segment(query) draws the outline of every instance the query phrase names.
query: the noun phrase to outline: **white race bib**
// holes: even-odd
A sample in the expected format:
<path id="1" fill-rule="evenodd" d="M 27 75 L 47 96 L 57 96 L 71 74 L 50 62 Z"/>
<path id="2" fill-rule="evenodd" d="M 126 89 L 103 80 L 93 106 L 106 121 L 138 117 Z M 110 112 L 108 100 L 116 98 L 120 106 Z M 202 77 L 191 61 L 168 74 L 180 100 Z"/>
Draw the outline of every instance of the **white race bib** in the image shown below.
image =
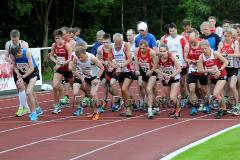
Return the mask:
<path id="1" fill-rule="evenodd" d="M 150 68 L 150 67 L 149 63 L 145 63 L 139 62 L 140 67 L 142 68 L 144 72 L 147 72 Z"/>
<path id="2" fill-rule="evenodd" d="M 226 58 L 228 61 L 228 66 L 226 66 L 230 68 L 234 67 L 234 58 L 229 56 L 226 56 Z"/>
<path id="3" fill-rule="evenodd" d="M 170 67 L 161 67 L 162 72 L 168 74 L 173 74 L 174 71 L 172 66 Z"/>
<path id="4" fill-rule="evenodd" d="M 217 65 L 215 65 L 213 66 L 205 67 L 205 69 L 210 70 L 212 72 L 217 72 L 218 70 L 218 69 Z"/>
<path id="5" fill-rule="evenodd" d="M 28 63 L 17 63 L 17 67 L 21 72 L 26 73 L 28 71 L 29 67 Z"/>
<path id="6" fill-rule="evenodd" d="M 83 74 L 89 77 L 93 76 L 92 75 L 92 71 L 90 67 L 88 67 L 83 70 Z"/>
<path id="7" fill-rule="evenodd" d="M 63 64 L 66 60 L 66 58 L 64 57 L 57 57 L 57 60 L 58 64 Z"/>
<path id="8" fill-rule="evenodd" d="M 198 72 L 197 71 L 197 64 L 191 64 L 189 65 L 189 69 L 188 73 Z"/>

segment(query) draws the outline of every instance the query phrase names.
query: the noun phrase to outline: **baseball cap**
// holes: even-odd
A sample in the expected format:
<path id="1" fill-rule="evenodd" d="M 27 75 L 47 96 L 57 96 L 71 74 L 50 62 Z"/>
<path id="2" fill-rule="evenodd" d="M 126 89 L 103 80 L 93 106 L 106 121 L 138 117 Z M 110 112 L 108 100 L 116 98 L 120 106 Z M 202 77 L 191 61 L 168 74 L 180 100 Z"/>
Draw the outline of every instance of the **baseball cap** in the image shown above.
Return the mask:
<path id="1" fill-rule="evenodd" d="M 146 31 L 148 27 L 146 23 L 144 22 L 140 22 L 138 25 L 138 30 L 142 30 Z"/>

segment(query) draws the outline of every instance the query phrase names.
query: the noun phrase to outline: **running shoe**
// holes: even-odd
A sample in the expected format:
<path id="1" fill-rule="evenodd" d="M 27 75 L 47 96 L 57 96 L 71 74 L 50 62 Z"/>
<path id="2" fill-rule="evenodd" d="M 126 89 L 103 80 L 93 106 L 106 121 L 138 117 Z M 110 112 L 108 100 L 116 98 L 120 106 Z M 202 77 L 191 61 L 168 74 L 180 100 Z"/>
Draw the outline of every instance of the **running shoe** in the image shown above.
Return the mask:
<path id="1" fill-rule="evenodd" d="M 179 119 L 177 118 L 181 117 L 181 111 L 180 110 L 178 111 L 176 110 L 174 115 L 172 117 L 176 119 Z"/>
<path id="2" fill-rule="evenodd" d="M 229 113 L 229 114 L 234 114 L 235 115 L 238 112 L 238 110 L 240 110 L 240 104 L 238 104 L 237 105 L 232 107 L 231 109 L 228 110 L 227 113 Z M 235 113 L 235 114 L 234 113 Z"/>
<path id="3" fill-rule="evenodd" d="M 83 108 L 80 106 L 79 105 L 77 109 L 74 113 L 73 116 L 79 116 L 83 114 Z"/>
<path id="4" fill-rule="evenodd" d="M 125 111 L 126 117 L 132 117 L 133 115 L 131 109 L 127 109 L 126 113 Z"/>
<path id="5" fill-rule="evenodd" d="M 168 116 L 172 117 L 176 112 L 176 109 L 174 108 L 172 108 Z"/>
<path id="6" fill-rule="evenodd" d="M 122 112 L 118 115 L 125 117 L 126 117 L 126 112 Z"/>
<path id="7" fill-rule="evenodd" d="M 85 95 L 82 101 L 82 107 L 85 107 L 83 108 L 90 106 L 91 106 L 91 101 L 89 97 Z"/>
<path id="8" fill-rule="evenodd" d="M 107 110 L 107 101 L 105 100 L 102 101 L 102 106 L 103 110 Z"/>
<path id="9" fill-rule="evenodd" d="M 31 113 L 30 108 L 28 107 L 24 107 L 23 109 L 23 113 L 24 115 L 27 114 Z"/>
<path id="10" fill-rule="evenodd" d="M 201 112 L 204 110 L 204 104 L 199 104 L 199 106 L 198 111 Z"/>
<path id="11" fill-rule="evenodd" d="M 211 108 L 207 103 L 204 107 L 204 113 L 209 114 L 210 114 L 212 110 Z"/>
<path id="12" fill-rule="evenodd" d="M 87 116 L 87 117 L 91 119 L 92 120 L 99 120 L 100 116 L 99 113 L 94 113 Z"/>
<path id="13" fill-rule="evenodd" d="M 116 112 L 120 110 L 121 109 L 121 105 L 120 102 L 114 102 L 112 105 L 112 112 Z"/>
<path id="14" fill-rule="evenodd" d="M 153 119 L 154 117 L 153 111 L 152 108 L 148 108 L 148 119 Z"/>
<path id="15" fill-rule="evenodd" d="M 60 99 L 60 104 L 64 106 L 65 105 L 66 105 L 70 104 L 70 100 L 68 96 L 64 96 L 64 98 Z"/>
<path id="16" fill-rule="evenodd" d="M 39 116 L 43 114 L 43 111 L 41 107 L 37 107 L 36 110 L 36 114 Z"/>
<path id="17" fill-rule="evenodd" d="M 55 105 L 54 105 L 53 109 L 52 114 L 56 114 L 61 113 L 61 108 L 59 104 Z"/>
<path id="18" fill-rule="evenodd" d="M 22 117 L 24 115 L 23 108 L 21 108 L 19 107 L 16 113 L 16 117 Z"/>
<path id="19" fill-rule="evenodd" d="M 134 111 L 138 111 L 139 110 L 138 106 L 134 103 L 133 102 L 131 106 L 133 112 Z"/>
<path id="20" fill-rule="evenodd" d="M 216 119 L 220 119 L 225 115 L 227 114 L 226 110 L 221 109 L 220 108 L 216 114 Z"/>
<path id="21" fill-rule="evenodd" d="M 160 112 L 160 107 L 153 107 L 152 111 L 154 115 L 158 115 Z"/>
<path id="22" fill-rule="evenodd" d="M 38 116 L 37 116 L 36 112 L 32 112 L 29 116 L 31 121 L 35 122 L 36 121 L 38 120 Z"/>
<path id="23" fill-rule="evenodd" d="M 196 107 L 192 107 L 191 112 L 189 114 L 190 116 L 194 116 L 198 114 L 198 109 L 197 111 Z"/>
<path id="24" fill-rule="evenodd" d="M 99 105 L 98 110 L 99 113 L 103 113 L 104 111 L 103 107 L 101 105 L 100 107 Z"/>

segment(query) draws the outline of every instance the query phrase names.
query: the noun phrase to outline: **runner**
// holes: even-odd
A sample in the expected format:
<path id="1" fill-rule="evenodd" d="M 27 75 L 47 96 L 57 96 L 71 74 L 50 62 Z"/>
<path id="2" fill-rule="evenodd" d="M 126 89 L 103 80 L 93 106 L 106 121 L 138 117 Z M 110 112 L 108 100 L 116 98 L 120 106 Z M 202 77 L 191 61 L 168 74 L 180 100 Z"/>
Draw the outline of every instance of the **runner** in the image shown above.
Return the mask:
<path id="1" fill-rule="evenodd" d="M 230 88 L 233 94 L 236 101 L 236 106 L 233 107 L 236 108 L 240 109 L 239 98 L 237 87 L 239 65 L 238 64 L 238 59 L 235 57 L 240 57 L 239 50 L 239 45 L 238 41 L 233 39 L 232 36 L 232 30 L 230 29 L 228 29 L 224 31 L 224 41 L 222 42 L 220 42 L 218 52 L 222 54 L 228 61 L 229 62 L 227 68 L 226 66 L 227 77 L 230 78 Z"/>
<path id="2" fill-rule="evenodd" d="M 92 120 L 96 120 L 100 119 L 97 107 L 99 105 L 98 102 L 98 91 L 100 79 L 104 71 L 104 67 L 101 63 L 96 57 L 89 53 L 87 53 L 85 48 L 81 47 L 77 47 L 75 53 L 76 55 L 73 60 L 71 64 L 72 65 L 74 65 L 70 68 L 74 69 L 72 71 L 74 75 L 80 79 L 80 84 L 82 84 L 84 88 L 85 87 L 87 92 L 89 96 L 92 100 L 93 113 L 88 117 L 92 119 Z M 83 108 L 79 107 L 78 107 L 76 112 L 74 114 L 80 110 L 81 113 Z M 77 66 L 79 70 L 78 72 L 77 70 Z"/>
<path id="3" fill-rule="evenodd" d="M 13 64 L 14 60 L 14 58 L 11 54 L 11 48 L 15 46 L 21 46 L 23 48 L 29 48 L 28 43 L 22 40 L 20 40 L 20 32 L 17 30 L 15 29 L 10 32 L 10 36 L 11 40 L 7 42 L 6 41 L 5 48 L 6 52 L 5 53 L 5 61 L 11 64 Z M 16 113 L 16 116 L 19 117 L 23 116 L 25 114 L 30 112 L 30 108 L 28 106 L 26 94 L 25 90 L 23 87 L 22 89 L 18 88 L 18 85 L 16 85 L 17 88 L 19 96 L 19 107 Z M 17 78 L 17 76 L 15 72 L 13 72 L 14 80 L 15 84 L 16 84 Z"/>
<path id="4" fill-rule="evenodd" d="M 154 118 L 153 109 L 153 104 L 154 98 L 153 87 L 156 86 L 157 75 L 155 71 L 157 66 L 157 57 L 154 51 L 150 48 L 149 48 L 147 43 L 145 40 L 141 40 L 139 44 L 139 48 L 136 49 L 135 54 L 135 67 L 136 71 L 135 72 L 136 76 L 142 76 L 143 83 L 140 87 L 140 94 L 143 95 L 144 95 L 145 91 L 147 93 L 148 103 L 148 117 L 149 119 L 153 119 Z"/>
<path id="5" fill-rule="evenodd" d="M 63 88 L 65 89 L 60 91 L 64 91 L 60 93 L 61 100 L 59 101 L 61 101 L 61 105 L 64 106 L 70 104 L 69 94 L 70 90 L 70 84 L 72 88 L 73 86 L 73 82 L 72 73 L 70 77 L 69 75 L 69 77 L 64 79 L 63 82 Z M 68 43 L 70 44 L 72 52 L 76 51 L 75 50 L 76 44 L 77 44 L 73 36 L 71 39 L 70 34 L 70 29 L 67 27 L 62 27 L 61 30 L 63 34 L 63 40 Z"/>
<path id="6" fill-rule="evenodd" d="M 170 36 L 168 36 L 165 40 L 165 44 L 167 44 L 169 51 L 169 53 L 174 54 L 175 54 L 178 59 L 179 63 L 182 68 L 181 73 L 181 94 L 186 100 L 188 97 L 189 93 L 186 81 L 187 68 L 186 64 L 184 60 L 184 51 L 186 50 L 185 46 L 186 48 L 188 45 L 188 43 L 186 39 L 182 36 L 177 34 L 177 26 L 173 23 L 172 22 L 169 26 L 169 32 Z"/>
<path id="7" fill-rule="evenodd" d="M 130 50 L 132 58 L 133 59 L 134 59 L 135 49 L 136 48 L 135 45 L 135 35 L 136 37 L 135 32 L 133 29 L 128 29 L 127 32 L 127 37 L 128 43 L 130 46 Z"/>
<path id="8" fill-rule="evenodd" d="M 110 83 L 113 73 L 114 72 L 112 67 L 108 65 L 108 55 L 111 54 L 112 54 L 112 47 L 111 38 L 110 34 L 106 34 L 106 32 L 103 36 L 102 44 L 98 49 L 97 57 L 103 65 L 104 67 L 104 73 L 102 77 L 101 76 L 102 83 L 104 87 L 104 93 L 103 102 L 103 106 L 99 108 L 99 112 L 103 112 L 103 109 L 106 109 L 106 107 L 108 95 L 109 91 L 112 95 L 113 96 L 117 96 L 118 94 L 118 90 L 114 90 L 112 86 Z"/>
<path id="9" fill-rule="evenodd" d="M 164 25 L 164 33 L 165 33 L 160 39 L 160 44 L 164 44 L 166 40 L 166 39 L 169 35 L 169 25 L 171 24 L 168 24 Z M 159 47 L 158 46 L 158 48 L 159 48 Z"/>
<path id="10" fill-rule="evenodd" d="M 181 35 L 185 37 L 185 38 L 189 43 L 189 36 L 193 29 L 191 26 L 191 21 L 189 20 L 185 20 L 187 19 L 183 20 L 182 24 L 184 31 L 184 33 L 183 31 Z"/>
<path id="11" fill-rule="evenodd" d="M 206 73 L 208 74 L 210 79 L 211 79 L 211 83 L 215 85 L 213 92 L 214 97 L 215 96 L 219 103 L 219 109 L 216 115 L 216 118 L 219 119 L 223 116 L 227 114 L 226 107 L 226 105 L 223 99 L 223 93 L 224 87 L 226 83 L 227 75 L 227 71 L 226 73 L 225 67 L 227 67 L 228 63 L 228 62 L 221 54 L 217 52 L 212 50 L 208 41 L 207 40 L 203 40 L 200 44 L 202 49 L 203 54 L 199 57 L 198 69 L 199 73 Z"/>
<path id="12" fill-rule="evenodd" d="M 115 33 L 113 36 L 113 40 L 114 42 L 112 46 L 113 53 L 108 55 L 108 61 L 109 65 L 116 69 L 116 74 L 113 75 L 113 80 L 116 79 L 119 83 L 121 89 L 122 97 L 125 103 L 124 106 L 125 104 L 124 112 L 119 115 L 125 116 L 132 117 L 131 104 L 128 104 L 127 100 L 131 99 L 130 98 L 130 94 L 129 89 L 132 82 L 133 76 L 131 69 L 131 57 L 130 48 L 129 44 L 123 41 L 123 37 L 122 34 L 118 33 Z M 113 62 L 114 58 L 116 62 L 116 63 Z M 117 90 L 117 88 L 115 88 L 112 90 Z"/>
<path id="13" fill-rule="evenodd" d="M 84 96 L 81 102 L 81 103 L 78 104 L 78 108 L 80 108 L 72 115 L 76 116 L 78 116 L 82 115 L 83 111 L 83 107 L 89 106 L 91 105 L 91 101 L 87 93 L 87 92 L 86 88 L 82 85 L 81 86 L 81 81 L 78 77 L 74 76 L 73 88 L 74 98 L 74 104 L 75 106 L 75 101 L 77 96 L 79 96 L 79 94 L 80 88 L 84 93 L 85 94 Z M 72 54 L 71 61 L 69 63 L 69 70 L 72 71 L 75 66 L 76 68 L 76 71 L 80 74 L 82 73 L 80 68 L 77 65 L 77 68 L 73 63 L 74 57 L 76 60 L 76 56 L 74 51 Z M 79 47 L 83 47 L 86 51 L 88 47 L 86 42 L 84 41 L 79 42 L 76 46 L 76 48 Z"/>
<path id="14" fill-rule="evenodd" d="M 18 85 L 18 88 L 22 88 L 23 85 L 25 85 L 27 95 L 30 103 L 32 107 L 32 111 L 30 115 L 29 116 L 31 121 L 37 121 L 40 114 L 37 113 L 36 109 L 38 106 L 37 100 L 34 94 L 34 92 L 33 87 L 34 87 L 37 80 L 39 80 L 39 71 L 35 61 L 32 55 L 29 50 L 30 49 L 24 48 L 22 50 L 21 46 L 17 46 L 19 45 L 15 46 L 12 46 L 11 48 L 11 52 L 10 54 L 14 57 L 15 61 L 13 61 L 14 67 L 14 71 L 17 77 L 16 85 Z M 41 107 L 38 108 L 41 110 L 43 110 L 39 108 Z"/>
<path id="15" fill-rule="evenodd" d="M 189 93 L 191 105 L 192 104 L 193 105 L 190 114 L 192 116 L 196 115 L 198 111 L 197 108 L 196 104 L 197 98 L 205 99 L 203 98 L 208 95 L 208 80 L 207 76 L 203 73 L 199 73 L 197 69 L 197 65 L 199 58 L 199 57 L 202 53 L 202 49 L 200 45 L 199 33 L 195 28 L 189 36 L 189 48 L 188 46 L 185 52 L 185 60 L 188 64 L 189 66 L 187 78 L 187 82 L 189 86 L 190 94 Z M 199 92 L 200 89 L 200 94 L 198 94 L 202 97 L 197 97 L 196 92 L 196 87 Z"/>
<path id="16" fill-rule="evenodd" d="M 200 27 L 202 35 L 201 36 L 202 39 L 207 40 L 208 40 L 211 48 L 212 49 L 215 51 L 218 49 L 218 45 L 220 41 L 220 40 L 219 36 L 216 34 L 211 32 L 211 24 L 208 22 L 203 22 Z"/>
<path id="17" fill-rule="evenodd" d="M 144 22 L 140 22 L 137 27 L 139 32 L 139 33 L 135 38 L 135 47 L 139 47 L 139 43 L 143 38 L 146 42 L 147 41 L 149 47 L 152 48 L 155 52 L 156 54 L 157 52 L 157 46 L 156 39 L 153 34 L 149 33 L 148 32 L 148 27 L 146 23 Z"/>
<path id="18" fill-rule="evenodd" d="M 53 89 L 54 99 L 54 103 L 53 107 L 54 109 L 52 113 L 55 114 L 57 114 L 61 112 L 61 104 L 60 100 L 62 91 L 62 87 L 61 84 L 63 79 L 67 79 L 71 77 L 72 77 L 72 73 L 69 70 L 68 65 L 71 59 L 72 49 L 70 45 L 70 44 L 63 40 L 63 34 L 62 30 L 59 29 L 54 31 L 53 36 L 55 40 L 55 44 L 54 42 L 52 45 L 50 56 L 50 59 L 56 64 L 54 68 L 55 68 L 53 79 Z"/>
<path id="19" fill-rule="evenodd" d="M 97 42 L 94 43 L 91 50 L 91 52 L 95 57 L 97 55 L 97 51 L 98 47 L 100 47 L 102 45 L 102 41 L 103 35 L 106 33 L 102 30 L 101 30 L 97 32 L 96 36 Z"/>
<path id="20" fill-rule="evenodd" d="M 177 98 L 180 94 L 180 77 L 181 67 L 178 59 L 175 54 L 172 54 L 170 53 L 166 44 L 161 44 L 159 47 L 159 53 L 160 55 L 158 63 L 159 65 L 158 69 L 155 71 L 163 78 L 162 83 L 164 87 L 166 93 L 169 93 L 168 97 L 169 95 L 170 101 L 173 103 L 170 105 L 174 106 L 172 110 L 169 115 L 170 116 L 176 118 L 180 117 L 180 108 L 179 103 L 177 100 Z"/>

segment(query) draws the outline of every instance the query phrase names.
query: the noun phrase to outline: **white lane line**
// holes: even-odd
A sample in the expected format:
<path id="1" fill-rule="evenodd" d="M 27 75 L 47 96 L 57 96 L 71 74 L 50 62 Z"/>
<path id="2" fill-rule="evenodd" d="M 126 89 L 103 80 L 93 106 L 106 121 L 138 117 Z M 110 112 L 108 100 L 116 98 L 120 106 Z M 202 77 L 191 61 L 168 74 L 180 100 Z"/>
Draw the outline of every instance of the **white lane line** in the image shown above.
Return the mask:
<path id="1" fill-rule="evenodd" d="M 126 121 L 132 119 L 138 118 L 139 117 L 144 116 L 147 114 L 142 114 L 142 115 L 134 117 L 127 118 L 120 120 L 118 120 L 114 121 L 101 124 L 92 126 L 93 127 L 89 127 L 77 130 L 70 132 L 69 132 L 55 136 L 44 139 L 37 141 L 36 141 L 22 145 L 15 147 L 0 151 L 0 154 L 3 154 L 8 152 L 13 151 L 24 148 L 30 146 L 44 142 L 54 139 L 69 135 L 77 133 L 88 130 L 104 126 L 114 124 L 120 122 Z"/>
<path id="2" fill-rule="evenodd" d="M 238 124 L 233 126 L 232 126 L 228 128 L 224 129 L 213 134 L 201 139 L 190 144 L 179 149 L 175 151 L 160 159 L 161 160 L 169 160 L 181 153 L 189 149 L 205 142 L 210 139 L 215 137 L 223 133 L 235 128 L 240 127 L 240 124 Z"/>
<path id="3" fill-rule="evenodd" d="M 137 138 L 144 135 L 148 135 L 147 134 L 155 132 L 169 127 L 176 126 L 176 125 L 184 123 L 195 120 L 195 119 L 202 118 L 210 115 L 205 115 L 203 116 L 198 117 L 191 119 L 189 119 L 182 121 L 167 125 L 157 128 L 141 133 L 134 136 L 129 137 L 125 139 L 120 140 L 118 141 L 104 146 L 93 150 L 80 155 L 72 158 L 69 160 L 75 160 L 80 158 L 85 157 L 94 153 L 102 150 L 113 146 L 118 144 L 121 143 Z"/>
<path id="4" fill-rule="evenodd" d="M 57 139 L 51 139 L 51 141 L 58 141 L 73 142 L 116 142 L 119 140 L 82 140 L 68 139 L 59 139 L 55 138 Z"/>
<path id="5" fill-rule="evenodd" d="M 17 130 L 33 126 L 44 124 L 53 122 L 57 121 L 64 120 L 72 118 L 76 118 L 76 116 L 70 116 L 62 118 L 46 121 L 37 122 L 35 123 L 36 122 L 31 122 L 31 124 L 18 127 L 13 128 L 0 131 L 0 134 L 8 132 Z"/>
<path id="6" fill-rule="evenodd" d="M 18 98 L 18 94 L 17 93 L 14 95 L 7 96 L 5 97 L 0 99 L 0 101 L 14 100 L 14 99 Z M 47 91 L 43 93 L 42 92 L 44 91 L 39 92 L 41 93 L 37 92 L 36 91 L 37 95 L 37 96 L 48 95 L 46 94 L 51 94 L 52 92 Z"/>
<path id="7" fill-rule="evenodd" d="M 5 107 L 1 107 L 0 110 L 13 108 L 17 108 L 18 106 L 19 105 L 15 106 L 11 106 Z M 48 101 L 43 101 L 37 102 L 40 104 L 48 102 L 51 102 L 55 100 L 46 100 Z"/>

